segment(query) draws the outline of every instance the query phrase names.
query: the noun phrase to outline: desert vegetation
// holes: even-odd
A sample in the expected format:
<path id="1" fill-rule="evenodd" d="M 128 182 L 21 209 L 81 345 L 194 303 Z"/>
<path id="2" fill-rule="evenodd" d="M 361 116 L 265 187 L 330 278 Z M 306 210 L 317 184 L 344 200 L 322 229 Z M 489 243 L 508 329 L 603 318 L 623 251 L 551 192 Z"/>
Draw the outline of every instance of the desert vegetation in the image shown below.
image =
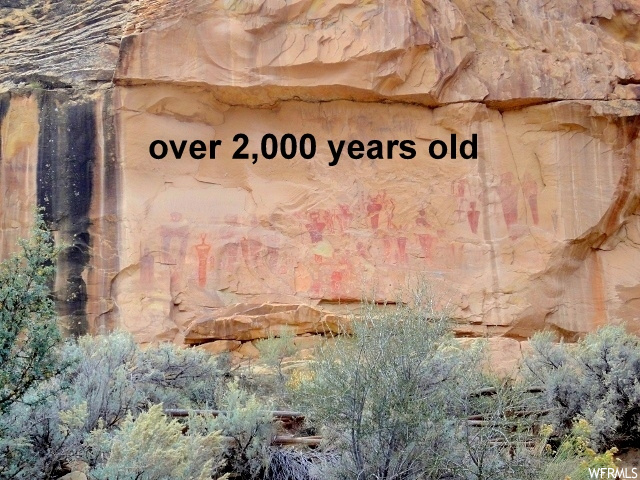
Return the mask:
<path id="1" fill-rule="evenodd" d="M 128 333 L 62 339 L 49 291 L 56 251 L 42 220 L 37 220 L 30 239 L 21 242 L 21 252 L 1 264 L 0 274 L 0 479 L 57 479 L 74 471 L 92 479 L 257 479 L 280 480 L 343 479 L 505 479 L 589 479 L 589 468 L 615 467 L 615 450 L 639 443 L 638 417 L 640 410 L 640 343 L 621 327 L 606 327 L 571 345 L 558 342 L 548 333 L 537 334 L 532 341 L 533 349 L 516 378 L 500 378 L 483 369 L 483 343 L 465 344 L 455 340 L 446 310 L 439 308 L 427 288 L 417 288 L 408 300 L 385 306 L 363 303 L 361 314 L 353 320 L 350 332 L 318 347 L 313 359 L 289 369 L 286 360 L 294 353 L 292 333 L 285 331 L 259 342 L 262 366 L 232 367 L 225 355 L 213 356 L 201 349 L 163 344 L 141 348 Z M 300 411 L 305 424 L 286 427 L 298 435 L 312 435 L 322 441 L 288 445 L 274 441 L 285 427 L 274 419 L 273 410 L 284 409 Z M 174 408 L 188 411 L 176 418 L 166 414 Z"/>

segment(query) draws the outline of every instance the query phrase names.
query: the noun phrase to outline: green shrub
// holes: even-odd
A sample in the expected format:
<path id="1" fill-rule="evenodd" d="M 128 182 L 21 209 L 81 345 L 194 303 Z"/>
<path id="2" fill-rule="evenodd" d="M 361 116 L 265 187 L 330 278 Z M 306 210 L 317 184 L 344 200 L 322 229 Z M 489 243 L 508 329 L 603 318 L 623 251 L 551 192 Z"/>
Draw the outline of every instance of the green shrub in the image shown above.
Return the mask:
<path id="1" fill-rule="evenodd" d="M 268 462 L 269 454 L 269 447 L 274 431 L 273 419 L 268 405 L 260 404 L 255 396 L 239 388 L 236 383 L 231 383 L 221 402 L 225 412 L 210 420 L 208 427 L 209 431 L 218 429 L 225 437 L 230 437 L 230 441 L 227 447 L 226 455 L 229 471 L 243 478 L 258 478 L 262 476 Z"/>
<path id="2" fill-rule="evenodd" d="M 577 420 L 573 425 L 569 434 L 565 435 L 555 451 L 546 441 L 554 429 L 549 425 L 544 427 L 543 439 L 544 449 L 541 453 L 541 463 L 538 479 L 543 480 L 555 480 L 561 478 L 567 480 L 587 480 L 593 478 L 589 470 L 601 468 L 616 468 L 614 455 L 618 449 L 614 448 L 598 455 L 590 446 L 591 426 L 584 420 Z"/>
<path id="3" fill-rule="evenodd" d="M 131 414 L 134 418 L 146 409 L 149 403 L 163 403 L 164 407 L 197 408 L 215 408 L 222 374 L 217 367 L 217 360 L 202 350 L 182 348 L 168 344 L 141 349 L 130 334 L 115 333 L 103 336 L 80 338 L 77 343 L 68 343 L 61 350 L 60 356 L 63 362 L 73 362 L 73 367 L 48 382 L 41 383 L 26 399 L 48 397 L 47 402 L 14 404 L 8 413 L 0 417 L 0 428 L 4 433 L 0 446 L 0 479 L 5 471 L 7 478 L 41 479 L 65 473 L 67 462 L 81 459 L 96 467 L 104 460 L 104 452 L 96 452 L 86 446 L 86 438 L 96 429 L 111 430 L 117 427 Z"/>
<path id="4" fill-rule="evenodd" d="M 0 414 L 4 413 L 15 403 L 21 400 L 29 390 L 63 370 L 65 365 L 59 358 L 57 347 L 61 342 L 61 336 L 56 321 L 56 315 L 54 303 L 50 295 L 49 285 L 54 275 L 54 263 L 57 252 L 50 233 L 47 229 L 42 218 L 38 214 L 29 239 L 19 241 L 21 252 L 0 263 Z"/>
<path id="5" fill-rule="evenodd" d="M 183 425 L 176 421 L 170 421 L 165 418 L 162 405 L 154 405 L 146 412 L 141 413 L 136 419 L 129 415 L 113 433 L 100 429 L 93 431 L 87 442 L 98 451 L 108 453 L 106 462 L 90 471 L 94 480 L 166 480 L 185 479 L 201 480 L 210 479 L 221 458 L 220 439 L 217 431 L 204 435 L 192 432 L 182 435 Z"/>
<path id="6" fill-rule="evenodd" d="M 640 339 L 634 335 L 627 334 L 622 326 L 607 326 L 587 335 L 575 345 L 569 346 L 563 343 L 554 343 L 552 334 L 546 333 L 537 334 L 532 340 L 533 352 L 524 362 L 531 382 L 545 386 L 544 406 L 551 409 L 551 421 L 561 435 L 569 432 L 575 420 L 584 418 L 591 427 L 590 439 L 595 448 L 600 451 L 613 446 L 619 446 L 640 441 L 640 350 Z"/>
<path id="7" fill-rule="evenodd" d="M 461 413 L 458 403 L 454 399 L 467 395 L 469 374 L 479 362 L 479 352 L 461 347 L 454 339 L 446 313 L 436 309 L 431 298 L 424 291 L 416 293 L 413 306 L 401 304 L 383 309 L 370 304 L 365 307 L 359 320 L 353 320 L 353 338 L 343 338 L 321 349 L 317 358 L 311 365 L 312 379 L 301 386 L 301 405 L 324 427 L 324 434 L 342 456 L 339 466 L 326 474 L 327 478 L 355 478 L 402 479 L 435 478 L 450 471 L 449 452 L 454 446 Z"/>
<path id="8" fill-rule="evenodd" d="M 277 336 L 270 332 L 268 338 L 261 340 L 256 343 L 256 347 L 259 351 L 261 360 L 268 365 L 276 369 L 278 376 L 281 388 L 285 386 L 286 380 L 282 368 L 283 361 L 286 357 L 290 357 L 297 352 L 294 343 L 295 334 L 289 329 L 284 327 Z"/>

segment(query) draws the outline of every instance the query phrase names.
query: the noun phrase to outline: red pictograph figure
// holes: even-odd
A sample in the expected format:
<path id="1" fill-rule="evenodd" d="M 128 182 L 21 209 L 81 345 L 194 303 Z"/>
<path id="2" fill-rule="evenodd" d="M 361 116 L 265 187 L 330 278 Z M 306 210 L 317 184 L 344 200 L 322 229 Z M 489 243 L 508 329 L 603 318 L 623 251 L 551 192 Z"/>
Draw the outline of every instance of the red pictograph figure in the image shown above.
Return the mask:
<path id="1" fill-rule="evenodd" d="M 306 227 L 310 236 L 311 242 L 314 244 L 321 242 L 323 239 L 323 232 L 326 226 L 326 223 L 320 221 L 320 215 L 318 211 L 314 211 L 309 213 L 310 223 L 306 224 Z"/>
<path id="2" fill-rule="evenodd" d="M 455 196 L 457 200 L 457 209 L 454 211 L 457 215 L 457 222 L 464 221 L 462 216 L 465 212 L 464 208 L 464 204 L 466 200 L 466 191 L 469 187 L 469 183 L 466 179 L 456 180 L 457 181 L 452 182 L 452 192 Z"/>
<path id="3" fill-rule="evenodd" d="M 144 248 L 144 253 L 141 257 L 140 262 L 140 281 L 143 291 L 148 292 L 153 288 L 154 280 L 155 280 L 154 271 L 155 260 L 153 254 L 151 254 L 148 248 Z"/>
<path id="4" fill-rule="evenodd" d="M 279 250 L 277 247 L 273 247 L 269 246 L 267 249 L 267 264 L 270 271 L 275 272 L 277 271 L 279 260 Z"/>
<path id="5" fill-rule="evenodd" d="M 501 175 L 501 179 L 498 191 L 501 201 L 505 222 L 508 228 L 509 228 L 517 222 L 518 218 L 518 186 L 513 183 L 513 172 L 506 172 Z"/>
<path id="6" fill-rule="evenodd" d="M 452 187 L 457 198 L 464 198 L 465 193 L 465 189 L 468 184 L 468 180 L 456 180 L 458 181 L 454 181 Z"/>
<path id="7" fill-rule="evenodd" d="M 177 212 L 170 213 L 171 224 L 161 226 L 160 232 L 161 236 L 162 244 L 163 263 L 181 265 L 184 260 L 186 254 L 188 235 L 189 237 L 188 226 L 179 224 L 182 219 L 182 214 Z"/>
<path id="8" fill-rule="evenodd" d="M 200 287 L 204 287 L 206 285 L 207 275 L 207 265 L 209 252 L 211 249 L 211 245 L 205 243 L 206 239 L 206 234 L 201 234 L 201 243 L 195 246 L 196 250 L 198 259 L 198 283 Z"/>
<path id="9" fill-rule="evenodd" d="M 161 226 L 160 231 L 162 247 L 162 263 L 170 265 L 170 280 L 171 290 L 174 291 L 181 279 L 181 273 L 186 255 L 189 232 L 188 226 L 181 223 L 182 219 L 182 214 L 178 212 L 171 212 L 170 217 L 171 223 Z"/>
<path id="10" fill-rule="evenodd" d="M 313 245 L 312 252 L 314 256 L 314 262 L 318 264 L 322 264 L 329 258 L 333 256 L 333 248 L 330 242 L 324 240 L 323 233 L 326 227 L 326 223 L 321 220 L 319 211 L 314 211 L 309 213 L 310 223 L 306 224 L 306 227 Z"/>
<path id="11" fill-rule="evenodd" d="M 353 271 L 353 267 L 350 262 L 346 257 L 341 257 L 339 260 L 337 265 L 330 275 L 330 287 L 332 295 L 336 298 L 339 298 L 343 292 L 346 285 L 349 279 L 349 272 Z"/>
<path id="12" fill-rule="evenodd" d="M 391 230 L 397 228 L 393 221 L 395 209 L 395 203 L 391 197 L 383 205 L 386 216 L 387 222 L 387 229 Z"/>
<path id="13" fill-rule="evenodd" d="M 220 256 L 221 269 L 227 272 L 233 272 L 236 267 L 238 263 L 239 257 L 239 252 L 240 248 L 239 244 L 234 242 L 235 243 L 228 243 L 224 246 Z"/>
<path id="14" fill-rule="evenodd" d="M 419 210 L 418 215 L 415 220 L 415 222 L 418 232 L 416 234 L 425 260 L 430 260 L 432 257 L 432 249 L 436 238 L 433 234 L 433 228 L 428 220 L 426 211 L 424 208 Z"/>
<path id="15" fill-rule="evenodd" d="M 339 271 L 334 271 L 331 275 L 331 291 L 334 296 L 338 296 L 340 292 L 343 279 L 343 272 Z"/>
<path id="16" fill-rule="evenodd" d="M 377 230 L 379 226 L 379 221 L 380 213 L 382 212 L 385 195 L 383 194 L 377 194 L 375 197 L 369 196 L 369 201 L 366 207 L 367 209 L 367 215 L 370 220 L 370 225 L 373 230 Z"/>
<path id="17" fill-rule="evenodd" d="M 392 264 L 392 253 L 393 251 L 392 238 L 388 236 L 384 236 L 386 237 L 383 237 L 384 259 L 384 263 L 389 265 Z"/>
<path id="18" fill-rule="evenodd" d="M 326 230 L 330 233 L 335 233 L 334 218 L 334 214 L 331 212 L 327 210 L 321 210 L 320 212 L 322 221 L 325 225 Z"/>
<path id="19" fill-rule="evenodd" d="M 216 234 L 217 239 L 222 242 L 222 247 L 219 252 L 219 256 L 218 261 L 220 270 L 228 273 L 232 272 L 236 269 L 240 255 L 240 248 L 236 234 L 238 230 L 241 226 L 239 216 L 236 214 L 232 215 L 225 215 L 224 221 Z M 211 262 L 212 270 L 215 270 L 215 262 Z M 217 219 L 213 219 L 214 224 Z"/>
<path id="20" fill-rule="evenodd" d="M 371 260 L 371 256 L 369 253 L 368 248 L 365 244 L 364 242 L 358 241 L 356 245 L 356 249 L 359 256 L 364 259 L 367 260 Z"/>
<path id="21" fill-rule="evenodd" d="M 262 247 L 262 243 L 256 240 L 245 238 L 240 241 L 240 248 L 247 267 L 252 270 L 257 269 L 261 251 Z"/>
<path id="22" fill-rule="evenodd" d="M 480 212 L 476 208 L 476 202 L 472 201 L 469 205 L 469 209 L 467 212 L 467 216 L 470 228 L 475 235 L 477 232 L 480 214 Z"/>
<path id="23" fill-rule="evenodd" d="M 417 234 L 418 240 L 422 250 L 425 259 L 432 259 L 432 248 L 434 244 L 435 238 L 430 234 Z"/>
<path id="24" fill-rule="evenodd" d="M 532 217 L 535 225 L 538 225 L 539 220 L 538 203 L 537 199 L 538 197 L 538 186 L 535 180 L 528 174 L 526 174 L 523 181 L 522 186 L 523 193 L 528 203 L 531 210 Z"/>
<path id="25" fill-rule="evenodd" d="M 408 262 L 408 258 L 406 250 L 407 241 L 407 237 L 401 236 L 396 239 L 398 251 L 397 258 L 398 263 L 406 264 Z"/>
<path id="26" fill-rule="evenodd" d="M 354 216 L 351 212 L 350 206 L 346 204 L 338 204 L 338 211 L 335 216 L 336 216 L 339 227 L 342 233 L 349 229 Z"/>
<path id="27" fill-rule="evenodd" d="M 272 231 L 266 235 L 264 239 L 264 243 L 267 250 L 266 255 L 266 262 L 268 269 L 272 272 L 277 273 L 280 260 L 280 238 L 276 232 Z"/>
<path id="28" fill-rule="evenodd" d="M 428 222 L 425 209 L 420 209 L 422 210 L 419 210 L 418 216 L 415 221 L 416 225 L 419 226 L 429 228 L 431 227 L 430 223 Z"/>

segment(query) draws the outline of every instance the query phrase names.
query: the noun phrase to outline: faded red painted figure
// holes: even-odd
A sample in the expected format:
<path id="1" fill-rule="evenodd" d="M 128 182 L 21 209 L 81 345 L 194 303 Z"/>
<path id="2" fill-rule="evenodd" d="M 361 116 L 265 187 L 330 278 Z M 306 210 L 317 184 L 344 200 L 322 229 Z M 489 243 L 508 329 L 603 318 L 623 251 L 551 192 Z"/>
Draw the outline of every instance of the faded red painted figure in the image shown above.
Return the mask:
<path id="1" fill-rule="evenodd" d="M 195 246 L 198 258 L 198 283 L 200 287 L 204 287 L 206 285 L 207 277 L 207 265 L 209 252 L 211 249 L 211 245 L 205 243 L 206 238 L 206 234 L 201 234 L 201 243 Z"/>
<path id="2" fill-rule="evenodd" d="M 467 216 L 470 228 L 475 235 L 477 232 L 480 214 L 480 212 L 476 208 L 476 202 L 472 201 L 469 206 L 469 210 L 467 212 Z"/>
<path id="3" fill-rule="evenodd" d="M 162 262 L 171 266 L 170 283 L 173 292 L 180 280 L 182 269 L 186 255 L 189 232 L 188 226 L 180 223 L 182 220 L 182 214 L 178 212 L 172 212 L 170 215 L 171 224 L 161 226 L 160 231 L 162 246 Z"/>
<path id="4" fill-rule="evenodd" d="M 371 256 L 368 250 L 368 248 L 364 242 L 358 241 L 356 245 L 356 249 L 359 256 L 364 259 L 368 261 L 372 261 Z"/>
<path id="5" fill-rule="evenodd" d="M 263 246 L 261 242 L 253 239 L 249 239 L 245 237 L 240 242 L 240 246 L 243 257 L 245 261 L 245 265 L 251 270 L 257 269 L 260 258 L 261 252 Z"/>
<path id="6" fill-rule="evenodd" d="M 354 216 L 351 212 L 349 205 L 345 204 L 338 204 L 338 211 L 335 216 L 336 216 L 339 227 L 342 233 L 349 229 Z"/>
<path id="7" fill-rule="evenodd" d="M 311 242 L 314 244 L 321 242 L 323 239 L 323 232 L 326 226 L 326 223 L 320 221 L 320 213 L 316 211 L 309 212 L 310 223 L 306 224 L 306 227 L 310 236 Z"/>
<path id="8" fill-rule="evenodd" d="M 537 199 L 538 197 L 538 185 L 532 176 L 527 173 L 524 178 L 522 185 L 522 189 L 525 197 L 526 198 L 530 208 L 534 224 L 538 225 L 539 220 L 538 203 Z"/>
<path id="9" fill-rule="evenodd" d="M 341 286 L 343 279 L 343 272 L 339 271 L 334 271 L 331 275 L 331 288 L 332 294 L 336 297 L 338 296 L 341 290 Z"/>
<path id="10" fill-rule="evenodd" d="M 458 222 L 462 221 L 464 212 L 465 214 L 464 206 L 466 199 L 466 190 L 468 189 L 469 183 L 466 179 L 460 179 L 452 182 L 452 192 L 455 196 L 457 200 L 457 209 L 454 211 L 457 215 L 457 220 Z"/>
<path id="11" fill-rule="evenodd" d="M 331 292 L 334 298 L 338 298 L 342 295 L 345 285 L 348 280 L 349 274 L 353 269 L 351 264 L 349 260 L 344 257 L 340 257 L 337 265 L 335 270 L 331 273 L 330 282 Z"/>
<path id="12" fill-rule="evenodd" d="M 240 245 L 236 242 L 232 243 L 228 243 L 224 246 L 220 256 L 221 269 L 227 272 L 233 272 L 236 267 L 238 265 Z"/>
<path id="13" fill-rule="evenodd" d="M 276 272 L 278 267 L 279 261 L 279 248 L 271 246 L 267 246 L 267 264 L 270 271 Z"/>
<path id="14" fill-rule="evenodd" d="M 383 203 L 385 198 L 385 194 L 377 194 L 375 197 L 369 196 L 369 201 L 367 205 L 367 215 L 370 221 L 371 228 L 374 230 L 377 230 L 379 226 L 379 218 L 383 208 Z"/>
<path id="15" fill-rule="evenodd" d="M 505 222 L 508 228 L 518 222 L 518 186 L 513 183 L 514 177 L 512 172 L 506 172 L 501 175 L 501 179 L 498 191 L 501 201 Z"/>
<path id="16" fill-rule="evenodd" d="M 148 292 L 152 289 L 155 280 L 154 271 L 155 260 L 153 255 L 148 248 L 144 248 L 144 253 L 141 257 L 140 262 L 140 281 L 143 291 Z"/>
<path id="17" fill-rule="evenodd" d="M 417 234 L 418 240 L 422 250 L 425 259 L 432 259 L 432 249 L 434 244 L 435 238 L 430 234 Z"/>
<path id="18" fill-rule="evenodd" d="M 431 226 L 427 219 L 426 213 L 425 209 L 420 209 L 422 210 L 419 210 L 418 216 L 415 221 L 416 225 L 419 226 L 430 228 Z"/>
<path id="19" fill-rule="evenodd" d="M 432 233 L 432 226 L 428 220 L 425 209 L 420 209 L 417 217 L 414 222 L 421 232 L 416 234 L 425 260 L 430 260 L 432 257 L 432 248 L 436 239 Z"/>
<path id="20" fill-rule="evenodd" d="M 396 239 L 398 251 L 397 252 L 397 263 L 406 264 L 408 261 L 408 256 L 406 250 L 407 241 L 407 237 L 401 236 Z"/>
<path id="21" fill-rule="evenodd" d="M 384 203 L 384 211 L 386 215 L 387 225 L 387 229 L 391 230 L 392 229 L 396 229 L 397 227 L 393 222 L 394 215 L 395 209 L 395 203 L 391 197 Z M 385 195 L 386 197 L 386 192 Z"/>
<path id="22" fill-rule="evenodd" d="M 186 255 L 187 241 L 189 235 L 188 226 L 179 224 L 182 219 L 182 214 L 178 212 L 173 212 L 170 214 L 171 224 L 161 226 L 160 232 L 161 236 L 162 244 L 163 263 L 170 264 L 182 264 Z M 178 256 L 174 255 L 176 250 L 173 240 L 177 240 L 178 247 L 177 250 Z"/>
<path id="23" fill-rule="evenodd" d="M 384 256 L 384 263 L 390 265 L 392 264 L 392 255 L 393 249 L 392 242 L 392 238 L 388 236 L 384 236 L 383 240 Z"/>

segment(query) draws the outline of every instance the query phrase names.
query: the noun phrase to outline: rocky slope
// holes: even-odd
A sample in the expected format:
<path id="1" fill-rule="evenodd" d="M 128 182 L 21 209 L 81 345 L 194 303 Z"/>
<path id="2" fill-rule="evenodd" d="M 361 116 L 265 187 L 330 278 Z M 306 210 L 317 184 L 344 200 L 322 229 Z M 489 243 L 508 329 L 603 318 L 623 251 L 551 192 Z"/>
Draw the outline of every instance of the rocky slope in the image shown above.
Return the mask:
<path id="1" fill-rule="evenodd" d="M 640 106 L 640 4 L 635 0 L 546 1 L 484 0 L 248 0 L 179 0 L 94 1 L 13 0 L 0 3 L 0 121 L 0 249 L 5 255 L 28 226 L 32 205 L 40 204 L 66 247 L 55 288 L 60 308 L 73 332 L 99 331 L 120 326 L 135 332 L 141 342 L 162 339 L 191 342 L 257 339 L 276 325 L 293 324 L 299 333 L 336 330 L 364 294 L 394 302 L 399 289 L 424 277 L 453 309 L 461 335 L 504 335 L 523 340 L 535 329 L 554 328 L 571 338 L 605 323 L 625 321 L 635 331 L 640 310 L 639 124 Z M 258 152 L 263 135 L 313 135 L 318 148 L 312 158 L 232 159 L 238 133 L 247 135 L 246 153 Z M 329 141 L 383 142 L 381 158 L 349 158 L 345 152 L 334 167 Z M 154 159 L 148 148 L 154 140 L 186 142 L 185 152 Z M 220 139 L 215 158 L 192 159 L 190 143 Z M 433 158 L 432 141 L 441 139 L 450 147 L 455 132 L 457 157 Z M 477 158 L 463 158 L 459 144 L 476 136 Z M 393 140 L 414 142 L 415 158 L 405 159 Z"/>

